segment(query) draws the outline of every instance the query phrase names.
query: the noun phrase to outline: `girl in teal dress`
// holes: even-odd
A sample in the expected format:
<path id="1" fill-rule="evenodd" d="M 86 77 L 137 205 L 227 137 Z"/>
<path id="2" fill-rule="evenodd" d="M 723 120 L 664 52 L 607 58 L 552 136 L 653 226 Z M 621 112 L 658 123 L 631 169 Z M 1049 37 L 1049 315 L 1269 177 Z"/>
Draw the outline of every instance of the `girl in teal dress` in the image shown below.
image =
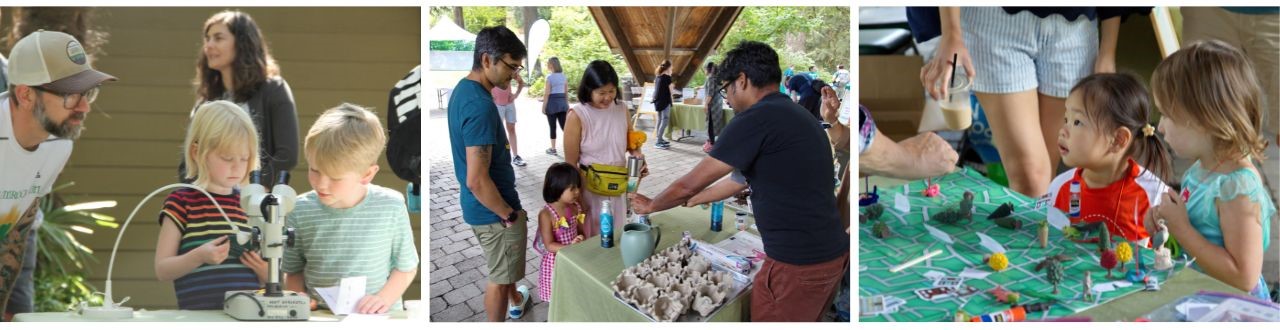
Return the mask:
<path id="1" fill-rule="evenodd" d="M 1162 114 L 1159 129 L 1177 155 L 1197 161 L 1184 174 L 1181 193 L 1171 191 L 1163 196 L 1155 215 L 1166 220 L 1169 233 L 1180 243 L 1184 252 L 1195 258 L 1194 268 L 1256 297 L 1270 301 L 1268 289 L 1261 274 L 1264 252 L 1269 244 L 1270 223 L 1276 209 L 1251 159 L 1261 156 L 1266 144 L 1261 132 L 1263 116 L 1260 88 L 1252 66 L 1238 49 L 1217 40 L 1194 43 L 1174 53 L 1159 64 L 1152 76 L 1153 95 Z M 1154 221 L 1147 221 L 1147 230 L 1154 230 Z"/>

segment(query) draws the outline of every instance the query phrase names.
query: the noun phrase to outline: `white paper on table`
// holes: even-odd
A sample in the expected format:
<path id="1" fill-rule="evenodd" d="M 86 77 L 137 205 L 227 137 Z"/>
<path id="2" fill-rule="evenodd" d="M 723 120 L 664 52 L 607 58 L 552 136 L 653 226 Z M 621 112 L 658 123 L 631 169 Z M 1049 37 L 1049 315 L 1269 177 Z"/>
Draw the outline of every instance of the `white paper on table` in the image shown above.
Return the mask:
<path id="1" fill-rule="evenodd" d="M 351 313 L 342 319 L 342 322 L 360 322 L 381 321 L 385 321 L 390 319 L 390 313 L 376 314 L 369 314 Z"/>
<path id="2" fill-rule="evenodd" d="M 976 233 L 980 240 L 980 245 L 987 249 L 993 253 L 1005 253 L 1006 251 L 1001 244 L 996 241 L 984 233 L 980 232 Z"/>
<path id="3" fill-rule="evenodd" d="M 948 244 L 953 244 L 954 242 L 949 235 L 942 231 L 934 227 L 927 224 L 923 224 L 926 230 L 934 237 L 940 241 L 944 242 Z"/>
<path id="4" fill-rule="evenodd" d="M 938 278 L 944 277 L 947 275 L 943 273 L 935 270 L 931 270 L 927 272 L 922 275 L 927 278 L 932 280 L 936 280 Z"/>
<path id="5" fill-rule="evenodd" d="M 1047 210 L 1047 220 L 1049 224 L 1057 229 L 1061 230 L 1065 227 L 1069 225 L 1070 223 L 1066 216 L 1062 211 L 1058 209 L 1050 206 Z"/>
<path id="6" fill-rule="evenodd" d="M 1114 285 L 1110 283 L 1102 283 L 1104 284 L 1099 284 L 1092 287 L 1091 290 L 1092 291 L 1099 294 L 1115 290 Z"/>
<path id="7" fill-rule="evenodd" d="M 894 200 L 894 208 L 901 213 L 908 213 L 910 209 L 910 203 L 907 197 L 903 194 L 898 194 L 900 195 L 895 195 Z"/>
<path id="8" fill-rule="evenodd" d="M 990 272 L 978 270 L 973 268 L 965 268 L 959 275 L 960 277 L 976 279 L 982 279 L 990 275 Z"/>
<path id="9" fill-rule="evenodd" d="M 363 276 L 353 277 L 343 278 L 340 282 L 339 286 L 334 287 L 318 288 L 316 289 L 325 303 L 335 315 L 343 315 L 352 314 L 358 302 L 366 295 L 365 290 L 367 279 Z"/>

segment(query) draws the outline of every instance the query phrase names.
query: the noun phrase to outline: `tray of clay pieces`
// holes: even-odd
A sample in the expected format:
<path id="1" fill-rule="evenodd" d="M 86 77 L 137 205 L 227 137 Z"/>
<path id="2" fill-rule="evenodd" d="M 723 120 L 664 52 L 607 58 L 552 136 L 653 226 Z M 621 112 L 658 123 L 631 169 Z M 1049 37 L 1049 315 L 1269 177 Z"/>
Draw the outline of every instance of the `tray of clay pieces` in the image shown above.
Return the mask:
<path id="1" fill-rule="evenodd" d="M 703 256 L 693 253 L 686 242 L 681 243 L 658 252 L 634 266 L 627 268 L 610 284 L 614 298 L 652 322 L 704 322 L 748 288 L 750 283 L 738 281 L 731 274 L 719 269 Z"/>

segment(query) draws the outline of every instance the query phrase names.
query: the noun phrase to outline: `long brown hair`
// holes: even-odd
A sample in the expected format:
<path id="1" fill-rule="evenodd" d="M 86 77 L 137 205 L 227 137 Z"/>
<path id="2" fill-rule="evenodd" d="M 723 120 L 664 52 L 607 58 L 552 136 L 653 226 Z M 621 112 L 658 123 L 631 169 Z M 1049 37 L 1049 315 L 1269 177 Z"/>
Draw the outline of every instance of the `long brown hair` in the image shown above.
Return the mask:
<path id="1" fill-rule="evenodd" d="M 1152 91 L 1161 113 L 1180 123 L 1185 123 L 1201 129 L 1211 137 L 1218 157 L 1224 160 L 1238 159 L 1251 156 L 1260 160 L 1264 159 L 1263 151 L 1268 143 L 1262 135 L 1263 112 L 1261 102 L 1262 93 L 1253 66 L 1240 50 L 1221 41 L 1210 40 L 1193 43 L 1172 54 L 1159 63 L 1152 75 Z"/>
<path id="2" fill-rule="evenodd" d="M 1098 124 L 1098 129 L 1106 134 L 1122 127 L 1127 128 L 1131 134 L 1131 142 L 1125 152 L 1125 156 L 1137 158 L 1142 166 L 1153 173 L 1163 181 L 1167 181 L 1171 171 L 1171 158 L 1167 148 L 1154 132 L 1155 124 L 1151 123 L 1153 107 L 1147 90 L 1136 76 L 1130 73 L 1100 73 L 1087 76 L 1081 80 L 1071 89 L 1071 93 L 1080 93 L 1086 117 Z"/>
<path id="3" fill-rule="evenodd" d="M 92 59 L 95 55 L 101 55 L 101 47 L 106 43 L 108 34 L 94 26 L 95 9 L 91 7 L 17 7 L 10 10 L 13 25 L 7 36 L 7 49 L 11 50 L 18 40 L 38 30 L 59 31 L 70 35 L 80 42 Z"/>
<path id="4" fill-rule="evenodd" d="M 234 37 L 235 56 L 231 64 L 233 70 L 232 99 L 236 102 L 244 102 L 254 94 L 262 83 L 268 79 L 279 75 L 279 69 L 271 55 L 258 26 L 248 14 L 237 11 L 223 11 L 212 16 L 205 22 L 202 31 L 202 40 L 214 24 L 224 24 Z M 223 84 L 221 74 L 208 66 L 208 61 L 201 48 L 197 58 L 195 83 L 197 87 L 196 96 L 201 100 L 220 99 L 227 91 Z"/>

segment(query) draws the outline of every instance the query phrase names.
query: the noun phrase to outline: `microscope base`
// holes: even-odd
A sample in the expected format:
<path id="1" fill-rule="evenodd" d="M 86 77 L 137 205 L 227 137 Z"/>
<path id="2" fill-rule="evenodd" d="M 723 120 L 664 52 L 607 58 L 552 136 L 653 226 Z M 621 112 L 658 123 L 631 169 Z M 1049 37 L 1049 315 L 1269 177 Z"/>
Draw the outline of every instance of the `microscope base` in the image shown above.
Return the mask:
<path id="1" fill-rule="evenodd" d="M 310 299 L 306 296 L 290 291 L 284 291 L 284 295 L 280 297 L 269 297 L 264 295 L 264 291 L 258 290 L 256 291 L 229 291 L 225 293 L 224 306 L 224 312 L 235 319 L 243 321 L 305 321 L 309 319 L 310 313 Z"/>

